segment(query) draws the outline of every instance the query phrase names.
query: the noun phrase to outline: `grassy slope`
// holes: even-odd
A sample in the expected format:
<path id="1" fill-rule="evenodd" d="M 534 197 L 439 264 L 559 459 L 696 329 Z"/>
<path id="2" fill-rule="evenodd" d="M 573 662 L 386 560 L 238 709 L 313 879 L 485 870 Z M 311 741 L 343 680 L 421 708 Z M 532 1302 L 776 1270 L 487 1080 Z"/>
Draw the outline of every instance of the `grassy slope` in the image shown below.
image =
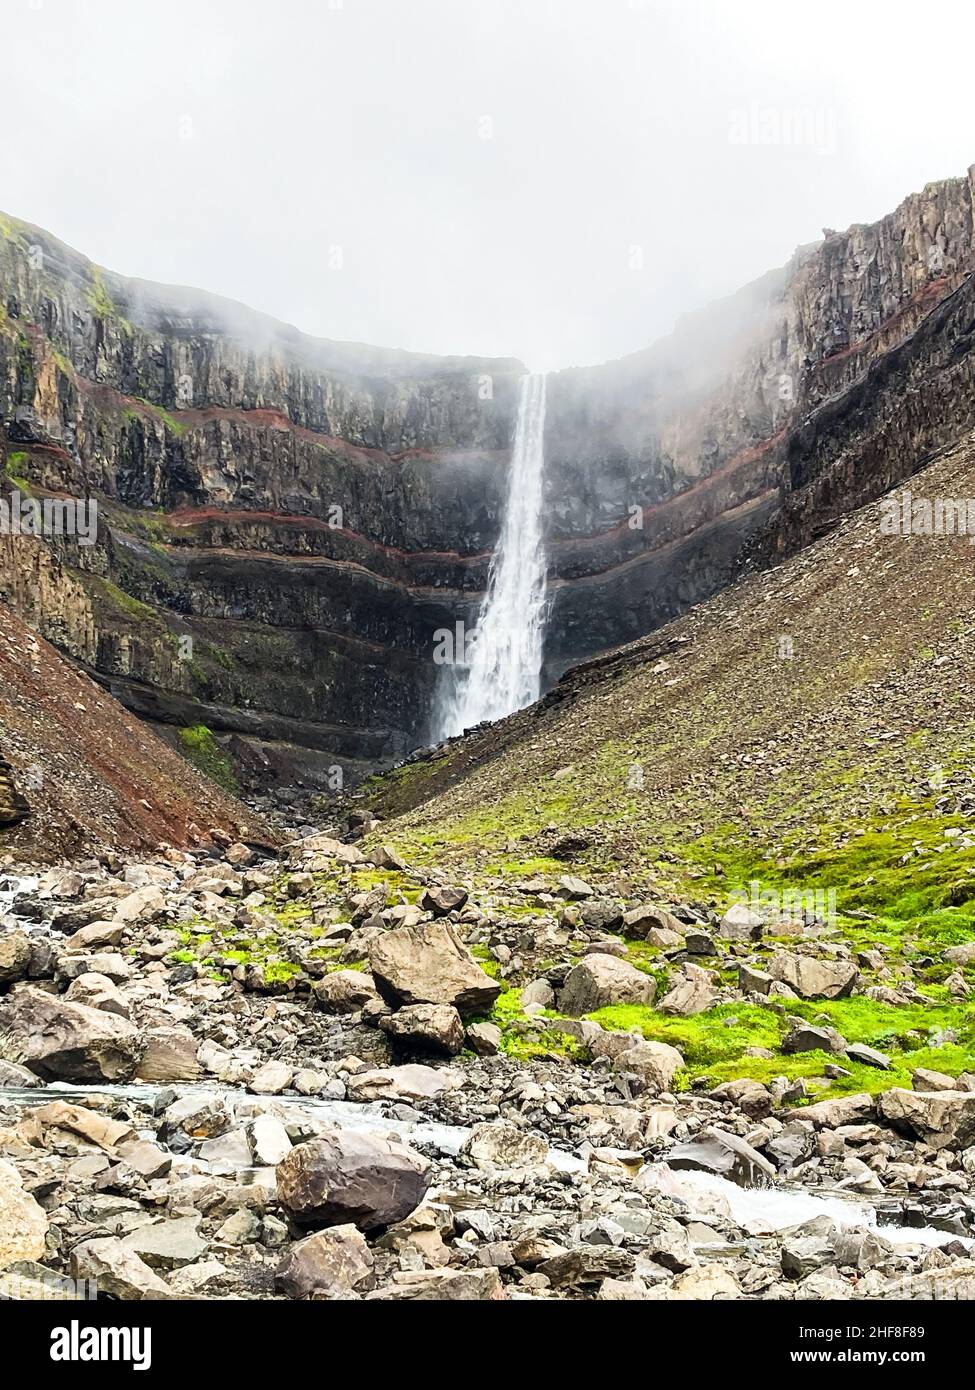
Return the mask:
<path id="1" fill-rule="evenodd" d="M 414 863 L 436 862 L 492 887 L 536 869 L 577 872 L 617 896 L 726 908 L 730 892 L 758 879 L 762 889 L 833 890 L 839 915 L 830 935 L 882 952 L 883 966 L 865 971 L 865 982 L 913 996 L 901 1007 L 866 997 L 791 1009 L 810 1018 L 826 1017 L 852 1041 L 871 1042 L 895 1053 L 896 1075 L 857 1066 L 840 1090 L 903 1083 L 915 1064 L 954 1073 L 975 1067 L 975 1009 L 948 994 L 943 948 L 975 937 L 975 775 L 974 551 L 962 537 L 885 537 L 876 505 L 850 518 L 835 533 L 768 574 L 752 577 L 623 653 L 612 668 L 572 676 L 561 696 L 465 742 L 441 763 L 402 769 L 370 791 L 373 804 L 397 817 L 380 832 Z M 652 1010 L 613 1012 L 603 1020 L 682 1044 L 692 1073 L 714 1077 L 820 1074 L 823 1056 L 744 1058 L 746 1045 L 775 1046 L 785 1026 L 775 1010 L 731 1004 L 689 1021 L 671 1021 Z M 975 444 L 970 440 L 914 478 L 914 496 L 975 497 Z M 590 843 L 568 862 L 549 859 L 553 829 L 577 829 Z M 654 969 L 652 952 L 634 948 L 636 963 Z M 778 655 L 783 635 L 792 639 L 792 660 Z M 718 963 L 730 983 L 735 959 Z"/>

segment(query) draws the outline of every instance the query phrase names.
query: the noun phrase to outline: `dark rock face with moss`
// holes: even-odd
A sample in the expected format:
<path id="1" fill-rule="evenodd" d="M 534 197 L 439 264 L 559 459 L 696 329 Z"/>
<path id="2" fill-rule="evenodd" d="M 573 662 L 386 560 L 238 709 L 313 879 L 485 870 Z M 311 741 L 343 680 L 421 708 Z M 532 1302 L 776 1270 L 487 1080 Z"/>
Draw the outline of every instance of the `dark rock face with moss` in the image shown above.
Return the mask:
<path id="1" fill-rule="evenodd" d="M 318 340 L 216 297 L 132 281 L 101 270 L 39 229 L 5 219 L 0 225 L 0 434 L 7 485 L 42 494 L 97 495 L 102 517 L 97 546 L 0 544 L 0 596 L 134 710 L 168 730 L 207 728 L 247 782 L 301 779 L 327 786 L 337 767 L 358 772 L 403 755 L 427 736 L 436 630 L 474 621 L 499 527 L 520 364 L 511 360 L 440 358 Z M 803 544 L 975 424 L 975 377 L 968 326 L 974 309 L 972 176 L 930 185 L 879 223 L 833 234 L 737 295 L 682 323 L 670 339 L 614 364 L 550 375 L 545 506 L 553 606 L 545 656 L 549 681 L 571 664 L 643 634 L 725 586 L 749 560 L 768 561 Z"/>

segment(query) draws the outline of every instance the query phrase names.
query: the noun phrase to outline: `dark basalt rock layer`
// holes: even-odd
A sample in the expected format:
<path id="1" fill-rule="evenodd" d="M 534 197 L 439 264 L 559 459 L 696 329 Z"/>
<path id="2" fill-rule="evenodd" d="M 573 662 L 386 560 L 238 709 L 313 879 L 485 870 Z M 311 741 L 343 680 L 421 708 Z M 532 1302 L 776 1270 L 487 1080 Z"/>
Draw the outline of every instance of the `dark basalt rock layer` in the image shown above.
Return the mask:
<path id="1" fill-rule="evenodd" d="M 499 529 L 520 362 L 436 357 L 317 340 L 215 296 L 124 279 L 100 269 L 37 228 L 0 218 L 0 436 L 7 490 L 99 498 L 98 545 L 0 538 L 0 597 L 140 714 L 169 730 L 199 723 L 226 737 L 245 778 L 328 784 L 336 766 L 355 772 L 400 757 L 424 739 L 436 676 L 434 632 L 474 619 Z M 646 632 L 726 585 L 747 562 L 766 563 L 812 539 L 841 515 L 905 478 L 975 423 L 972 355 L 975 170 L 964 178 L 929 185 L 880 222 L 833 234 L 733 297 L 682 322 L 671 338 L 615 364 L 551 374 L 548 388 L 546 514 L 553 605 L 546 649 L 547 676 Z"/>

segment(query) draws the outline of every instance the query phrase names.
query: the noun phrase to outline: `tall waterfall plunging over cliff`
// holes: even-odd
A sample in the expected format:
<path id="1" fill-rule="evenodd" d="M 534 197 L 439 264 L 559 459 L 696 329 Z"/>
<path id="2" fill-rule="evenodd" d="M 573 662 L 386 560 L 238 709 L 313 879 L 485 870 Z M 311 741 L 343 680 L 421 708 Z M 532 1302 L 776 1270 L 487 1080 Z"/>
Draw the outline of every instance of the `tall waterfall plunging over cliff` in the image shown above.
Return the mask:
<path id="1" fill-rule="evenodd" d="M 467 664 L 461 660 L 445 672 L 434 720 L 437 738 L 449 737 L 486 720 L 495 721 L 537 700 L 540 693 L 546 602 L 546 561 L 544 551 L 542 517 L 546 383 L 545 374 L 529 374 L 522 379 L 502 532 L 491 560 L 487 591 L 480 609 L 476 627 L 467 644 Z"/>

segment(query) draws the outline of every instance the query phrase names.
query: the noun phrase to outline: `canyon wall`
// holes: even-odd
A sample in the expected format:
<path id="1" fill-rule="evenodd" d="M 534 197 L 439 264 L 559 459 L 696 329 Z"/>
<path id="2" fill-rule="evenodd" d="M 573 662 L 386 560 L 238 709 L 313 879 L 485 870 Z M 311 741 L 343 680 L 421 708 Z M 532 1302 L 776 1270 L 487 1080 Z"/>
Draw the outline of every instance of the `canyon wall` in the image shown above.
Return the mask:
<path id="1" fill-rule="evenodd" d="M 98 544 L 0 539 L 0 597 L 133 709 L 165 730 L 204 724 L 227 743 L 244 780 L 298 779 L 327 786 L 336 766 L 355 773 L 401 756 L 424 737 L 435 679 L 434 632 L 474 618 L 500 522 L 520 362 L 436 357 L 317 340 L 214 296 L 124 279 L 97 267 L 35 227 L 0 218 L 0 440 L 7 491 L 99 498 Z M 972 356 L 975 170 L 966 177 L 930 185 L 880 222 L 834 233 L 731 298 L 683 321 L 670 339 L 615 363 L 550 375 L 545 509 L 552 599 L 546 675 L 643 633 L 725 585 L 748 560 L 764 564 L 807 542 L 848 509 L 877 495 L 975 424 L 975 370 Z"/>

